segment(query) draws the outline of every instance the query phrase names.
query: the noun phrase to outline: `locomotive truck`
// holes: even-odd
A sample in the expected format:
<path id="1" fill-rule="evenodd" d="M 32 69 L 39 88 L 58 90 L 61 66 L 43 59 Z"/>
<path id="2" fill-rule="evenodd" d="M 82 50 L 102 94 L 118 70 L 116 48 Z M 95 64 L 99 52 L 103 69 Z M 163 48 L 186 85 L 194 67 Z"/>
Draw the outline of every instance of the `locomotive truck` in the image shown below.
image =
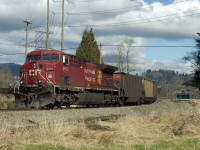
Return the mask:
<path id="1" fill-rule="evenodd" d="M 20 108 L 24 107 L 31 108 L 45 108 L 49 109 L 55 107 L 78 105 L 92 106 L 96 105 L 101 106 L 110 106 L 117 105 L 121 106 L 125 104 L 134 104 L 132 103 L 141 104 L 147 102 L 153 102 L 157 99 L 156 90 L 156 84 L 152 81 L 144 79 L 141 77 L 121 72 L 117 72 L 118 68 L 107 64 L 96 64 L 86 61 L 80 57 L 55 50 L 36 50 L 27 54 L 25 63 L 20 68 L 20 81 L 17 87 L 16 85 L 14 90 L 15 98 L 15 106 Z"/>

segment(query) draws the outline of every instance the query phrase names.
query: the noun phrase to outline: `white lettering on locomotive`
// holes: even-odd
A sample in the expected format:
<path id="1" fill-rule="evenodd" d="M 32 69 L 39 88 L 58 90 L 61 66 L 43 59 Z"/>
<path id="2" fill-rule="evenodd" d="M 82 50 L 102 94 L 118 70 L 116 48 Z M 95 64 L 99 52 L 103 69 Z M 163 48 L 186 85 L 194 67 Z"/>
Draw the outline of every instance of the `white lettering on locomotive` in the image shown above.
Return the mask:
<path id="1" fill-rule="evenodd" d="M 91 77 L 85 76 L 85 80 L 89 82 L 96 82 L 96 79 L 93 77 Z"/>
<path id="2" fill-rule="evenodd" d="M 96 73 L 96 71 L 92 69 L 84 69 L 84 73 L 86 74 L 90 74 L 95 75 Z"/>
<path id="3" fill-rule="evenodd" d="M 35 76 L 35 70 L 29 70 L 29 76 Z"/>

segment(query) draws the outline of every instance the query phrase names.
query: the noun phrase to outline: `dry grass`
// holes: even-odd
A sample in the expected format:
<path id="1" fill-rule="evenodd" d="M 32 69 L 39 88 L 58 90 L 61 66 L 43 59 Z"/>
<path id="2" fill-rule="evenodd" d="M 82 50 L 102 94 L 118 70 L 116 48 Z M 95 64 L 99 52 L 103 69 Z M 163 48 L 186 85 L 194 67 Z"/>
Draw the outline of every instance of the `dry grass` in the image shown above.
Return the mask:
<path id="1" fill-rule="evenodd" d="M 0 109 L 5 109 L 14 108 L 14 96 L 10 94 L 4 94 L 0 93 Z"/>
<path id="2" fill-rule="evenodd" d="M 23 149 L 26 145 L 31 144 L 41 144 L 62 145 L 66 147 L 80 148 L 81 147 L 102 147 L 110 145 L 123 145 L 123 147 L 128 149 L 128 147 L 134 144 L 144 144 L 148 145 L 156 142 L 161 140 L 168 141 L 174 141 L 182 139 L 199 138 L 200 130 L 200 114 L 199 110 L 200 106 L 196 105 L 193 111 L 185 109 L 169 109 L 169 111 L 162 111 L 150 110 L 147 114 L 143 115 L 135 114 L 137 115 L 128 115 L 117 119 L 113 119 L 102 121 L 101 119 L 97 120 L 93 120 L 89 122 L 85 121 L 64 122 L 61 120 L 58 122 L 52 122 L 50 123 L 45 120 L 33 127 L 25 128 L 20 128 L 11 131 L 8 127 L 2 123 L 0 126 L 0 149 Z"/>

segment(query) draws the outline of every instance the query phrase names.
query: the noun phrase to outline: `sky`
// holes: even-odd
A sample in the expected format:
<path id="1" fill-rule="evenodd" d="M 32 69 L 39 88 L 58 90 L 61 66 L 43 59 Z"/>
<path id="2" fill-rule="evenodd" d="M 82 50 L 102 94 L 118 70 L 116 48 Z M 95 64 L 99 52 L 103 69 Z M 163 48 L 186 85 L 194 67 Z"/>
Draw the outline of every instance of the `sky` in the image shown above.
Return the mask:
<path id="1" fill-rule="evenodd" d="M 182 62 L 182 58 L 190 52 L 195 51 L 195 43 L 194 39 L 198 37 L 197 32 L 200 32 L 199 23 L 200 25 L 200 0 L 115 0 L 67 0 L 65 3 L 65 41 L 64 45 L 66 53 L 75 54 L 75 49 L 80 43 L 83 31 L 92 29 L 96 39 L 97 43 L 102 45 L 101 50 L 104 62 L 115 66 L 117 62 L 118 45 L 127 41 L 133 40 L 132 49 L 130 53 L 131 62 L 134 72 L 132 73 L 141 73 L 148 69 L 155 70 L 164 69 L 177 71 L 181 73 L 191 73 L 190 64 Z M 14 63 L 23 64 L 25 59 L 25 50 L 26 34 L 25 30 L 26 24 L 22 21 L 26 20 L 30 21 L 28 43 L 29 43 L 28 52 L 32 51 L 38 48 L 44 47 L 45 43 L 45 39 L 47 11 L 47 0 L 0 0 L 0 63 Z M 61 36 L 61 16 L 62 4 L 61 0 L 50 0 L 50 44 L 51 48 L 60 50 Z"/>

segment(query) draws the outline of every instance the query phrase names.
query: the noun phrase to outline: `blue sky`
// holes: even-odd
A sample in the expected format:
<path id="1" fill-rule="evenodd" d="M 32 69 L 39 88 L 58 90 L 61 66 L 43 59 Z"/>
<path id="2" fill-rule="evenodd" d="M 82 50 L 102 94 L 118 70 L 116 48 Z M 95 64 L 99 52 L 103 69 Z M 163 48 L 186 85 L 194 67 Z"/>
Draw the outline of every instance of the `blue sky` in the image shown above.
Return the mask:
<path id="1" fill-rule="evenodd" d="M 174 60 L 179 60 L 181 61 L 184 56 L 188 53 L 195 50 L 195 48 L 191 47 L 176 47 L 174 48 L 148 48 L 147 53 L 148 57 L 151 59 L 165 60 L 169 59 Z M 169 39 L 151 38 L 147 39 L 147 45 L 151 45 L 166 46 L 191 46 L 195 45 L 194 39 L 198 37 L 198 36 L 197 34 L 196 36 L 194 32 L 194 37 L 192 39 L 192 37 L 185 39 L 175 39 L 171 40 Z M 173 0 L 145 0 L 143 1 L 149 3 L 160 2 L 164 4 L 168 4 L 173 2 Z"/>
<path id="2" fill-rule="evenodd" d="M 159 60 L 168 59 L 177 60 L 181 60 L 187 53 L 195 50 L 195 48 L 191 47 L 180 47 L 176 48 L 176 47 L 174 48 L 148 48 L 147 54 L 149 57 L 149 58 L 153 59 L 157 58 Z M 176 39 L 170 40 L 170 39 L 152 38 L 148 38 L 147 41 L 147 45 L 151 45 L 166 46 L 191 46 L 195 45 L 194 39 L 198 37 L 198 36 L 197 34 L 196 36 L 194 32 L 194 37 L 192 39 L 192 37 L 184 39 Z M 143 1 L 149 3 L 160 2 L 164 4 L 169 4 L 173 2 L 173 0 L 145 0 Z"/>
<path id="3" fill-rule="evenodd" d="M 164 4 L 168 4 L 173 2 L 173 0 L 145 0 L 143 1 L 149 3 L 160 2 Z"/>
<path id="4" fill-rule="evenodd" d="M 149 47 L 147 51 L 148 58 L 153 59 L 164 60 L 168 59 L 175 60 L 181 59 L 183 57 L 189 52 L 193 51 L 196 49 L 193 47 L 162 47 L 154 48 Z M 157 46 L 194 46 L 195 44 L 194 39 L 190 39 L 174 40 L 168 40 L 164 39 L 154 38 L 153 39 L 149 38 L 148 40 L 147 38 L 147 45 L 152 46 L 150 45 Z"/>
<path id="5" fill-rule="evenodd" d="M 75 50 L 69 48 L 75 48 L 79 45 L 84 29 L 88 29 L 92 28 L 96 38 L 97 42 L 103 45 L 117 45 L 128 40 L 134 39 L 133 46 L 138 46 L 130 55 L 132 60 L 132 64 L 139 73 L 148 69 L 162 69 L 173 70 L 181 72 L 188 72 L 188 66 L 191 64 L 184 64 L 181 60 L 187 53 L 193 51 L 194 48 L 175 47 L 175 48 L 170 47 L 166 48 L 161 47 L 157 48 L 147 46 L 190 46 L 195 45 L 194 38 L 199 37 L 195 34 L 199 32 L 200 16 L 200 4 L 199 0 L 117 0 L 99 0 L 95 1 L 89 0 L 74 0 L 70 2 L 65 1 L 65 48 L 67 53 L 75 54 Z M 15 63 L 23 64 L 25 47 L 25 25 L 24 20 L 28 20 L 32 22 L 29 34 L 29 45 L 28 50 L 29 52 L 38 47 L 44 47 L 45 37 L 44 33 L 46 24 L 46 0 L 0 0 L 0 63 L 12 62 Z M 51 25 L 50 44 L 53 49 L 60 49 L 61 15 L 61 2 L 50 0 L 50 11 Z M 113 65 L 117 65 L 116 56 L 118 52 L 117 46 L 107 47 L 102 47 L 102 54 L 105 62 Z M 39 42 L 35 39 L 41 38 Z M 17 55 L 6 55 L 9 54 L 16 54 Z M 145 49 L 141 47 L 145 45 Z M 35 31 L 40 31 L 39 34 Z"/>

